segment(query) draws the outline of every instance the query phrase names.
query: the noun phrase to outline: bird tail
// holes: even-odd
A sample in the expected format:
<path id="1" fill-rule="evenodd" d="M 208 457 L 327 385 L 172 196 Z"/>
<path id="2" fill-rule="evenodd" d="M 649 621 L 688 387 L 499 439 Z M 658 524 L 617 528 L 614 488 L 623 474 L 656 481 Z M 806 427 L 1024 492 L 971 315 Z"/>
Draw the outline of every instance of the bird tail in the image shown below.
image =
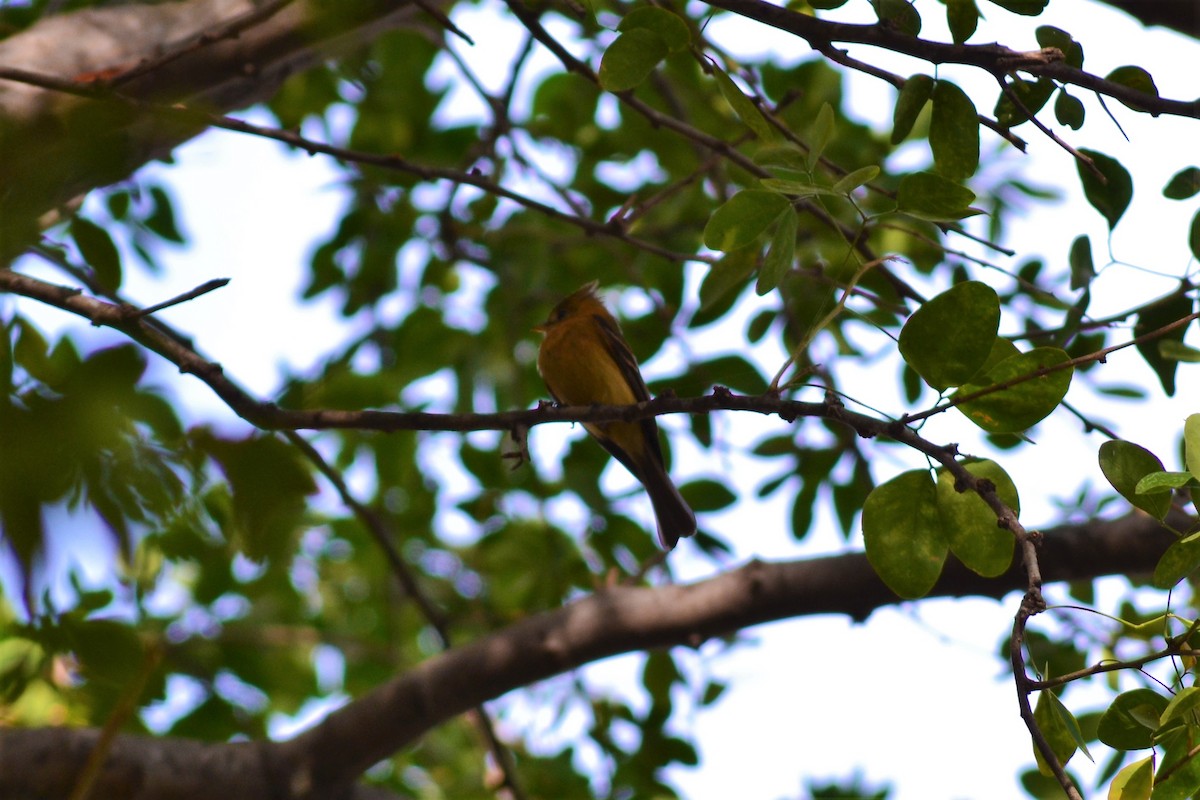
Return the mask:
<path id="1" fill-rule="evenodd" d="M 657 521 L 658 536 L 660 544 L 664 550 L 671 550 L 681 537 L 692 536 L 696 531 L 696 521 L 694 513 L 680 494 L 661 463 L 655 462 L 645 466 L 640 477 L 651 500 Z"/>

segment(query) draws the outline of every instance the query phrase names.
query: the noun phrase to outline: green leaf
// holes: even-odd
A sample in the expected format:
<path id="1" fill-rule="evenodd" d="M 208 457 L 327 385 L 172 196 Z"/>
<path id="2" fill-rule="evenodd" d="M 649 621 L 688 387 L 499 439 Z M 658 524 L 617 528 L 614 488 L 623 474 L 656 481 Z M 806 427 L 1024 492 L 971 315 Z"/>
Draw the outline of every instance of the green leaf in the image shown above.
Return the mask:
<path id="1" fill-rule="evenodd" d="M 845 197 L 843 192 L 835 192 L 831 186 L 826 186 L 804 181 L 800 181 L 788 179 L 765 178 L 758 181 L 762 187 L 773 192 L 791 197 L 807 197 L 820 195 L 834 197 Z"/>
<path id="2" fill-rule="evenodd" d="M 730 252 L 710 267 L 701 284 L 699 292 L 701 307 L 697 316 L 703 321 L 710 315 L 704 312 L 716 313 L 724 306 L 730 305 L 747 282 L 755 267 L 755 254 L 748 248 Z"/>
<path id="3" fill-rule="evenodd" d="M 898 144 L 908 136 L 920 113 L 932 95 L 934 84 L 933 78 L 924 74 L 914 74 L 906 80 L 898 95 L 893 114 L 893 130 L 891 136 L 891 144 Z"/>
<path id="4" fill-rule="evenodd" d="M 1151 75 L 1143 68 L 1132 65 L 1119 67 L 1108 74 L 1107 80 L 1130 88 L 1157 98 L 1159 93 Z M 1135 110 L 1142 110 L 1141 105 L 1128 103 L 1122 100 L 1124 105 Z"/>
<path id="5" fill-rule="evenodd" d="M 937 171 L 946 177 L 955 180 L 964 180 L 974 174 L 978 166 L 980 145 L 979 122 L 976 108 L 968 96 L 957 85 L 945 80 L 937 80 L 932 93 L 933 108 L 930 125 L 929 140 Z"/>
<path id="6" fill-rule="evenodd" d="M 1153 800 L 1193 800 L 1200 789 L 1200 761 L 1195 752 L 1195 724 L 1185 725 L 1181 719 L 1177 724 L 1180 729 L 1169 735 L 1160 735 L 1160 742 L 1166 746 L 1159 759 L 1159 775 L 1152 793 Z M 1196 687 L 1189 687 L 1176 696 L 1177 700 L 1193 692 Z M 1194 698 L 1188 697 L 1190 707 L 1187 714 L 1195 715 Z"/>
<path id="7" fill-rule="evenodd" d="M 756 239 L 784 212 L 790 208 L 790 202 L 777 192 L 750 189 L 739 192 L 715 210 L 704 229 L 703 238 L 705 246 L 711 249 L 726 252 L 748 245 Z"/>
<path id="8" fill-rule="evenodd" d="M 107 289 L 116 290 L 120 288 L 122 280 L 121 260 L 115 244 L 107 231 L 84 217 L 76 216 L 71 220 L 70 231 L 83 260 L 92 270 L 97 281 Z"/>
<path id="9" fill-rule="evenodd" d="M 746 126 L 761 140 L 765 142 L 770 142 L 779 138 L 777 131 L 772 127 L 755 104 L 720 67 L 712 63 L 713 76 L 723 97 Z"/>
<path id="10" fill-rule="evenodd" d="M 905 361 L 916 370 L 927 383 L 939 391 L 966 383 L 980 370 L 991 351 L 998 329 L 1000 317 L 999 299 L 994 289 L 979 281 L 968 281 L 959 284 L 926 302 L 906 322 L 899 335 L 899 350 Z"/>
<path id="11" fill-rule="evenodd" d="M 1119 694 L 1104 712 L 1098 724 L 1097 735 L 1102 743 L 1119 750 L 1131 750 L 1148 749 L 1154 745 L 1154 735 L 1160 726 L 1160 720 L 1169 702 L 1168 698 L 1149 688 L 1139 688 Z"/>
<path id="12" fill-rule="evenodd" d="M 1040 78 L 1035 81 L 1020 79 L 1013 80 L 1009 85 L 1009 91 L 1020 101 L 1021 107 L 1006 93 L 1001 93 L 994 111 L 997 122 L 1006 127 L 1014 127 L 1028 121 L 1030 114 L 1035 115 L 1043 107 L 1055 90 L 1054 82 L 1046 78 Z"/>
<path id="13" fill-rule="evenodd" d="M 1043 692 L 1048 698 L 1050 704 L 1063 722 L 1065 729 L 1070 736 L 1076 748 L 1083 752 L 1085 756 L 1094 761 L 1087 747 L 1086 741 L 1076 717 L 1062 702 L 1054 692 Z"/>
<path id="14" fill-rule="evenodd" d="M 1050 0 L 991 0 L 994 4 L 1014 13 L 1027 16 L 1035 16 L 1040 15 L 1047 5 Z"/>
<path id="15" fill-rule="evenodd" d="M 306 497 L 317 490 L 313 477 L 295 449 L 271 434 L 241 439 L 222 439 L 204 430 L 194 433 L 197 444 L 213 457 L 226 477 L 232 490 L 232 514 L 240 548 L 251 560 L 283 559 L 294 542 L 307 507 Z"/>
<path id="16" fill-rule="evenodd" d="M 1073 130 L 1080 130 L 1085 120 L 1085 109 L 1081 101 L 1069 94 L 1064 89 L 1060 89 L 1054 107 L 1055 115 L 1058 122 L 1069 127 Z"/>
<path id="17" fill-rule="evenodd" d="M 1152 577 L 1152 582 L 1155 587 L 1168 590 L 1200 568 L 1200 532 L 1183 538 L 1169 546 L 1157 564 Z"/>
<path id="18" fill-rule="evenodd" d="M 1200 348 L 1195 348 L 1172 339 L 1158 341 L 1159 354 L 1165 359 L 1188 363 L 1200 363 Z"/>
<path id="19" fill-rule="evenodd" d="M 977 213 L 968 207 L 975 199 L 975 194 L 969 189 L 940 175 L 928 172 L 909 174 L 901 180 L 897 193 L 898 210 L 910 216 L 933 222 L 957 220 Z"/>
<path id="20" fill-rule="evenodd" d="M 774 168 L 788 172 L 799 173 L 807 175 L 809 171 L 807 156 L 795 143 L 784 141 L 771 141 L 761 145 L 754 155 L 754 161 L 762 166 Z"/>
<path id="21" fill-rule="evenodd" d="M 618 27 L 619 31 L 624 32 L 640 29 L 648 30 L 658 35 L 663 41 L 671 53 L 681 52 L 691 45 L 691 35 L 687 24 L 682 18 L 668 10 L 657 6 L 643 6 L 629 11 L 622 19 Z"/>
<path id="22" fill-rule="evenodd" d="M 1194 301 L 1184 293 L 1178 293 L 1145 308 L 1136 319 L 1133 331 L 1135 337 L 1160 329 L 1193 313 Z M 1179 361 L 1164 357 L 1159 345 L 1163 338 L 1182 342 L 1191 323 L 1187 323 L 1165 334 L 1157 340 L 1143 341 L 1136 346 L 1139 353 L 1158 377 L 1167 396 L 1173 396 L 1175 391 L 1175 376 Z"/>
<path id="23" fill-rule="evenodd" d="M 911 3 L 906 0 L 871 0 L 879 21 L 900 32 L 910 36 L 917 36 L 921 29 L 921 20 L 919 14 Z"/>
<path id="24" fill-rule="evenodd" d="M 1196 727 L 1196 714 L 1200 709 L 1200 687 L 1194 686 L 1189 686 L 1176 694 L 1169 702 L 1161 715 L 1162 724 L 1160 730 L 1164 730 L 1173 725 L 1182 725 L 1188 727 Z"/>
<path id="25" fill-rule="evenodd" d="M 1194 258 L 1200 259 L 1200 211 L 1197 211 L 1190 222 L 1188 241 L 1190 250 Z"/>
<path id="26" fill-rule="evenodd" d="M 1080 235 L 1073 240 L 1069 253 L 1069 262 L 1071 273 L 1071 289 L 1076 290 L 1083 289 L 1089 286 L 1095 275 L 1090 239 L 1085 235 Z"/>
<path id="27" fill-rule="evenodd" d="M 798 228 L 798 215 L 791 211 L 781 217 L 769 248 L 763 261 L 756 284 L 756 291 L 759 296 L 764 295 L 778 287 L 787 271 L 792 267 L 795 257 L 795 247 Z"/>
<path id="28" fill-rule="evenodd" d="M 1084 56 L 1082 46 L 1067 32 L 1052 26 L 1039 26 L 1034 33 L 1039 45 L 1044 48 L 1049 47 L 1056 47 L 1063 52 L 1066 64 L 1078 68 L 1082 68 Z"/>
<path id="29" fill-rule="evenodd" d="M 1155 774 L 1155 756 L 1147 757 L 1131 763 L 1120 769 L 1110 784 L 1108 800 L 1150 800 L 1153 791 Z"/>
<path id="30" fill-rule="evenodd" d="M 1184 449 L 1186 466 L 1191 475 L 1200 481 L 1200 414 L 1191 414 L 1186 418 L 1184 428 Z"/>
<path id="31" fill-rule="evenodd" d="M 911 599 L 923 596 L 934 586 L 941 572 L 948 550 L 948 544 L 939 513 L 936 486 L 927 470 L 914 470 L 901 474 L 871 491 L 863 505 L 862 526 L 867 559 L 882 579 L 899 597 Z"/>
<path id="32" fill-rule="evenodd" d="M 185 240 L 178 227 L 171 197 L 161 186 L 152 186 L 149 191 L 153 204 L 153 211 L 144 221 L 146 228 L 154 233 L 164 240 L 177 244 L 183 244 Z"/>
<path id="33" fill-rule="evenodd" d="M 1186 486 L 1193 485 L 1193 479 L 1190 472 L 1162 471 L 1148 473 L 1136 482 L 1135 494 L 1148 496 L 1169 493 Z"/>
<path id="34" fill-rule="evenodd" d="M 1169 199 L 1180 200 L 1188 199 L 1200 192 L 1200 167 L 1190 166 L 1174 174 L 1163 189 L 1163 196 Z"/>
<path id="35" fill-rule="evenodd" d="M 823 102 L 809 132 L 809 153 L 807 159 L 807 166 L 811 169 L 817 164 L 826 147 L 832 139 L 835 128 L 835 121 L 833 109 L 828 102 Z"/>
<path id="36" fill-rule="evenodd" d="M 727 508 L 737 501 L 737 496 L 723 483 L 713 480 L 706 479 L 688 482 L 680 487 L 680 491 L 695 512 L 712 512 Z"/>
<path id="37" fill-rule="evenodd" d="M 1059 762 L 1064 765 L 1070 760 L 1076 749 L 1076 742 L 1061 711 L 1061 702 L 1057 702 L 1051 690 L 1041 690 L 1034 711 L 1034 719 Z M 1052 774 L 1048 764 L 1043 759 L 1041 753 L 1035 746 L 1034 751 L 1039 771 L 1045 775 Z"/>
<path id="38" fill-rule="evenodd" d="M 1106 478 L 1116 491 L 1131 504 L 1160 520 L 1164 519 L 1171 506 L 1170 495 L 1156 494 L 1152 495 L 1139 494 L 1137 490 L 1138 482 L 1147 475 L 1164 470 L 1161 461 L 1149 450 L 1131 442 L 1120 440 L 1112 440 L 1103 443 L 1099 449 L 1099 465 Z"/>
<path id="39" fill-rule="evenodd" d="M 1069 387 L 1073 372 L 1072 367 L 1053 368 L 1070 360 L 1068 354 L 1058 348 L 1040 347 L 1028 352 L 1006 359 L 987 371 L 983 376 L 962 387 L 954 396 L 966 396 L 990 387 L 1007 383 L 1042 370 L 1048 370 L 1038 377 L 1021 381 L 1007 388 L 988 393 L 959 405 L 959 410 L 978 426 L 991 433 L 1013 433 L 1025 430 L 1045 417 L 1058 407 Z"/>
<path id="40" fill-rule="evenodd" d="M 880 167 L 873 165 L 869 165 L 852 171 L 841 178 L 830 187 L 833 192 L 840 194 L 848 194 L 860 186 L 876 178 L 880 172 Z"/>
<path id="41" fill-rule="evenodd" d="M 976 31 L 980 13 L 974 0 L 946 0 L 947 21 L 954 43 L 959 44 L 966 42 Z"/>
<path id="42" fill-rule="evenodd" d="M 609 92 L 620 92 L 632 89 L 641 84 L 669 53 L 669 46 L 657 32 L 644 28 L 635 28 L 619 35 L 607 49 L 602 58 L 598 76 L 601 86 Z"/>
<path id="43" fill-rule="evenodd" d="M 1095 174 L 1077 159 L 1076 164 L 1087 201 L 1107 219 L 1110 230 L 1115 226 L 1129 206 L 1133 189 L 1131 177 L 1127 170 L 1116 160 L 1102 153 L 1080 147 L 1079 152 L 1091 159 L 1103 177 L 1103 179 Z"/>
<path id="44" fill-rule="evenodd" d="M 938 469 L 937 491 L 939 511 L 951 550 L 966 567 L 985 577 L 995 577 L 1005 572 L 1012 563 L 1015 541 L 1011 532 L 998 526 L 996 514 L 976 492 L 970 490 L 959 493 L 955 488 L 955 478 L 947 469 Z M 1019 498 L 1015 485 L 1000 465 L 990 460 L 964 462 L 963 466 L 974 476 L 989 480 L 995 485 L 999 498 L 1016 513 L 1020 512 Z"/>

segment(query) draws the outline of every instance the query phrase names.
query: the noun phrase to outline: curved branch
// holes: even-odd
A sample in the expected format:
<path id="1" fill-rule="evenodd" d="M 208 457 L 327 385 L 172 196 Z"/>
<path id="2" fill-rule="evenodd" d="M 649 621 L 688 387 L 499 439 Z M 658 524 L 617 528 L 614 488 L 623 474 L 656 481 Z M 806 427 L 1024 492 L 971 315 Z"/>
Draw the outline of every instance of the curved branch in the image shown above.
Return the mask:
<path id="1" fill-rule="evenodd" d="M 338 710 L 310 730 L 287 742 L 216 744 L 122 736 L 114 742 L 97 786 L 126 786 L 135 774 L 142 782 L 142 791 L 113 794 L 145 800 L 193 796 L 201 781 L 207 796 L 221 796 L 225 800 L 270 796 L 269 788 L 291 787 L 293 798 L 327 797 L 351 784 L 373 763 L 411 745 L 431 729 L 484 702 L 531 683 L 613 655 L 659 647 L 697 647 L 706 640 L 769 621 L 840 612 L 862 621 L 876 609 L 899 602 L 874 573 L 863 553 L 854 553 L 789 562 L 751 562 L 737 569 L 693 584 L 656 587 L 612 587 L 561 608 L 535 615 L 481 639 L 432 658 Z M 1047 582 L 1080 580 L 1112 574 L 1146 574 L 1176 537 L 1148 516 L 1136 513 L 1123 518 L 1045 531 L 1039 544 L 1043 576 Z M 97 732 L 90 730 L 53 729 L 45 731 L 0 729 L 0 796 L 20 796 L 31 786 L 69 785 Z M 1026 576 L 1018 559 L 1003 576 L 985 580 L 951 559 L 929 597 L 999 597 L 1025 586 Z M 28 769 L 30 764 L 46 765 L 41 771 Z"/>
<path id="2" fill-rule="evenodd" d="M 1168 99 L 1145 93 L 1091 74 L 1066 64 L 1054 49 L 1030 52 L 1016 51 L 999 44 L 953 44 L 931 41 L 907 35 L 883 25 L 850 24 L 826 21 L 759 0 L 705 0 L 709 5 L 755 20 L 805 39 L 814 49 L 819 50 L 834 42 L 868 44 L 937 64 L 955 63 L 978 67 L 996 76 L 1019 70 L 1037 76 L 1044 76 L 1092 90 L 1119 100 L 1134 108 L 1156 115 L 1163 114 L 1200 118 L 1200 100 L 1185 101 Z"/>

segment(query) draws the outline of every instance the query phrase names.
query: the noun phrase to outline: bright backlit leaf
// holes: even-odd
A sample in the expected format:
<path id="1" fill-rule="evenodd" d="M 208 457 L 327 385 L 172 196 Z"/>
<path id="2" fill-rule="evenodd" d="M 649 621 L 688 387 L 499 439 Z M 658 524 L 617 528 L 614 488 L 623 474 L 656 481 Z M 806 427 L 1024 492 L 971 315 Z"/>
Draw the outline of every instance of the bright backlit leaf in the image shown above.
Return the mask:
<path id="1" fill-rule="evenodd" d="M 947 470 L 939 468 L 937 485 L 938 507 L 951 550 L 960 561 L 971 570 L 985 577 L 995 577 L 1005 572 L 1012 563 L 1015 541 L 1012 532 L 998 526 L 996 514 L 975 491 L 956 492 L 954 476 Z M 995 485 L 998 496 L 1007 506 L 1019 514 L 1020 509 L 1018 492 L 1012 480 L 999 464 L 990 460 L 980 460 L 962 464 L 973 476 L 989 480 Z"/>

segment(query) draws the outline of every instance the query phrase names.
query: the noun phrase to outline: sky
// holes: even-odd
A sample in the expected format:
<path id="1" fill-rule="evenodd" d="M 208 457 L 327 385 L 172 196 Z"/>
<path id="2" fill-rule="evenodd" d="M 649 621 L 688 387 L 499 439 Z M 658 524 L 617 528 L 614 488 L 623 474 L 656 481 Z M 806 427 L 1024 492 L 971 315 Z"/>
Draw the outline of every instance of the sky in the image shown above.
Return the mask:
<path id="1" fill-rule="evenodd" d="M 1014 775 L 1033 762 L 1027 733 L 1017 715 L 1015 693 L 997 649 L 1010 627 L 1019 596 L 1001 600 L 940 600 L 881 609 L 863 624 L 829 615 L 758 626 L 743 635 L 755 644 L 724 654 L 711 644 L 681 658 L 690 673 L 727 679 L 731 687 L 715 708 L 680 715 L 701 746 L 701 767 L 672 769 L 669 776 L 689 799 L 801 796 L 804 778 L 844 778 L 858 771 L 868 785 L 893 784 L 892 800 L 1006 800 L 1018 795 Z M 350 335 L 328 297 L 301 305 L 296 300 L 313 243 L 326 235 L 344 207 L 338 174 L 325 159 L 286 152 L 274 143 L 214 130 L 179 149 L 173 166 L 151 165 L 145 173 L 170 184 L 190 246 L 164 254 L 164 276 L 130 275 L 129 297 L 149 305 L 216 277 L 234 277 L 228 287 L 162 313 L 171 325 L 200 334 L 200 349 L 251 391 L 265 398 L 278 390 L 282 372 L 305 372 L 335 339 Z M 1142 298 L 1164 293 L 1194 267 L 1180 234 L 1197 204 L 1163 201 L 1157 193 L 1173 173 L 1197 160 L 1195 120 L 1150 119 L 1109 103 L 1129 141 L 1088 97 L 1088 119 L 1083 132 L 1058 131 L 1074 144 L 1114 155 L 1136 176 L 1134 203 L 1109 241 L 1105 223 L 1083 198 L 1070 156 L 1028 126 L 1019 130 L 1030 143 L 1029 155 L 1005 154 L 1005 169 L 1018 166 L 1037 182 L 1058 182 L 1065 200 L 1016 221 L 1008 245 L 1061 265 L 1076 234 L 1090 233 L 1098 268 L 1112 255 L 1093 288 L 1093 315 L 1125 309 L 1132 293 Z M 1088 71 L 1104 74 L 1131 58 L 1151 72 L 1166 97 L 1195 96 L 1194 73 L 1178 65 L 1200 63 L 1200 44 L 1165 31 L 1143 31 L 1116 11 L 1082 0 L 1055 0 L 1035 23 L 983 3 L 990 24 L 975 39 L 1034 49 L 1034 24 L 1052 24 L 1070 31 L 1085 47 Z M 1094 456 L 1101 439 L 1080 436 L 1078 423 L 1063 414 L 1038 427 L 1037 444 L 1002 457 L 1022 493 L 1022 521 L 1031 528 L 1061 520 L 1071 510 L 1055 502 L 1075 496 L 1082 485 L 1105 488 Z M 1145 406 L 1095 405 L 1097 415 L 1117 421 L 1123 434 L 1165 457 L 1172 455 L 1198 385 L 1194 370 L 1183 367 L 1176 398 Z M 704 519 L 735 540 L 736 560 L 797 558 L 797 545 L 786 531 L 787 507 L 777 498 Z M 533 694 L 516 693 L 494 704 L 508 732 L 526 735 L 549 749 L 572 739 L 579 717 L 558 727 L 528 703 Z M 238 431 L 243 425 L 202 385 L 160 364 L 154 378 L 177 389 L 189 415 Z M 477 47 L 454 44 L 466 58 L 499 59 L 518 39 L 500 34 L 487 5 L 455 16 Z M 636 685 L 642 659 L 636 655 L 606 660 L 581 672 L 588 684 L 641 704 Z M 883 129 L 889 123 L 895 90 L 867 76 L 850 76 L 851 113 Z M 791 39 L 745 23 L 712 28 L 733 53 L 806 52 Z M 922 433 L 933 441 L 963 441 L 965 451 L 994 456 L 972 426 L 949 414 L 932 419 Z M 823 508 L 802 555 L 858 551 L 862 540 L 844 541 Z M 851 391 L 885 409 L 905 409 L 895 387 L 865 372 L 845 376 Z M 1156 383 L 1133 350 L 1116 353 L 1102 369 L 1112 383 Z M 711 576 L 713 567 L 683 545 L 671 558 L 681 581 Z M 862 48 L 850 48 L 851 54 L 901 73 L 930 70 L 928 66 Z M 894 447 L 873 468 L 877 482 L 923 462 Z M 777 422 L 724 417 L 716 422 L 729 437 L 757 437 Z M 575 429 L 536 434 L 539 466 L 553 461 Z M 713 464 L 678 451 L 676 479 L 712 476 Z M 753 488 L 763 472 L 750 462 L 720 465 L 744 488 Z M 990 98 L 995 90 L 969 71 L 947 67 L 941 73 Z M 69 323 L 61 314 L 23 304 L 20 309 L 53 330 Z M 923 3 L 926 38 L 947 39 L 937 23 L 937 4 Z M 1066 703 L 1076 711 L 1092 709 L 1101 695 L 1072 689 Z M 718 334 L 688 342 L 698 352 L 721 352 L 729 337 Z M 469 92 L 447 103 L 453 113 L 471 114 Z M 567 691 L 566 677 L 540 684 L 536 692 Z M 704 268 L 689 267 L 689 291 L 693 299 Z M 606 485 L 628 486 L 620 470 L 608 470 Z M 981 269 L 976 276 L 1003 286 L 1005 275 Z M 1120 583 L 1101 582 L 1101 596 L 1115 596 Z M 650 362 L 646 373 L 669 372 L 669 363 Z M 271 118 L 253 111 L 238 115 L 268 125 Z M 116 333 L 87 330 L 91 344 Z M 280 720 L 278 731 L 299 724 Z"/>

